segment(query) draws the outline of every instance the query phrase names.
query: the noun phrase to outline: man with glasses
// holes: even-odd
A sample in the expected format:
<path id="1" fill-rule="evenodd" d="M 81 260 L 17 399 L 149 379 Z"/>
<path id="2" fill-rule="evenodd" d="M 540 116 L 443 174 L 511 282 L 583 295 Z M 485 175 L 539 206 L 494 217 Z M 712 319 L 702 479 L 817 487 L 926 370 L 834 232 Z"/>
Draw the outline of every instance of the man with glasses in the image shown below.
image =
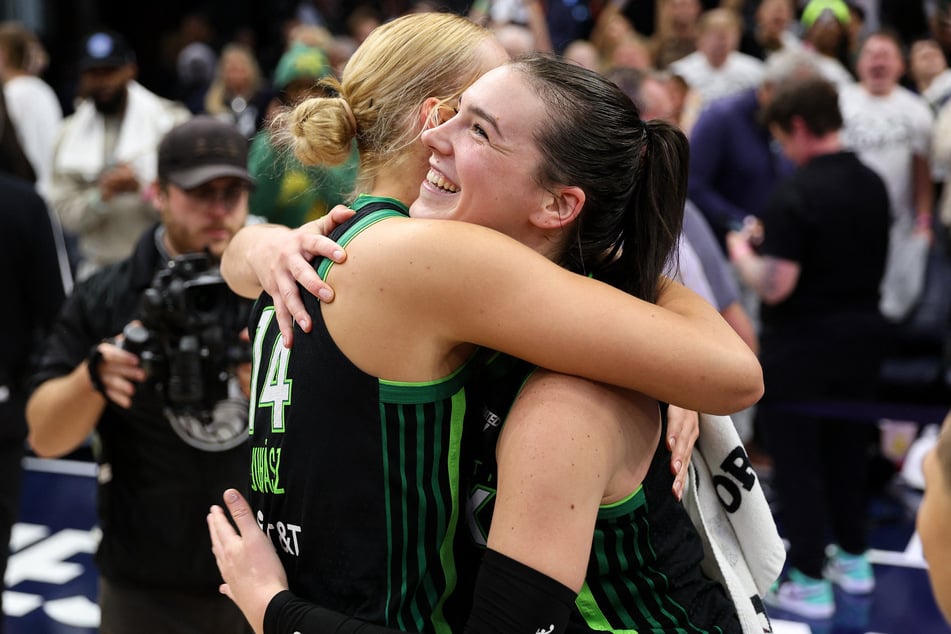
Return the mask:
<path id="1" fill-rule="evenodd" d="M 246 325 L 246 313 L 224 284 L 215 284 L 217 259 L 248 217 L 248 196 L 254 181 L 247 170 L 247 141 L 231 124 L 200 115 L 172 129 L 159 143 L 154 203 L 161 221 L 141 235 L 130 257 L 103 268 L 75 287 L 45 343 L 27 409 L 31 447 L 40 456 L 61 456 L 76 450 L 91 434 L 99 470 L 99 518 L 103 536 L 96 557 L 100 575 L 101 633 L 249 632 L 243 617 L 230 600 L 217 592 L 220 581 L 205 523 L 207 510 L 227 487 L 240 487 L 247 479 L 247 395 L 250 365 L 244 357 L 224 358 L 209 369 L 202 365 L 221 340 L 238 343 L 238 334 Z M 133 348 L 134 334 L 161 327 L 163 311 L 174 311 L 184 332 L 173 347 Z M 182 405 L 181 396 L 210 391 L 223 376 L 228 386 L 205 417 Z M 197 261 L 208 263 L 193 279 L 180 269 Z M 183 299 L 184 306 L 175 312 L 172 299 Z M 189 374 L 189 366 L 203 371 Z"/>

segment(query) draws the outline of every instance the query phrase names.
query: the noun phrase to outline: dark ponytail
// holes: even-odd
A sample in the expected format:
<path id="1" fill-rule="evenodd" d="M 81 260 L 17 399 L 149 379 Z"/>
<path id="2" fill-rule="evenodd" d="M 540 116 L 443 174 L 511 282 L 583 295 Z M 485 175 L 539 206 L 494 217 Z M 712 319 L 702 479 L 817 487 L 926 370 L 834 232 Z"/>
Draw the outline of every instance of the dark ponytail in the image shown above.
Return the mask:
<path id="1" fill-rule="evenodd" d="M 682 229 L 688 171 L 689 144 L 683 133 L 672 124 L 659 120 L 644 123 L 646 132 L 645 147 L 634 191 L 621 218 L 624 245 L 617 258 L 606 266 L 605 281 L 621 288 L 626 284 L 634 285 L 634 290 L 625 289 L 641 298 L 656 301 L 658 277 L 670 270 L 669 264 Z"/>
<path id="2" fill-rule="evenodd" d="M 682 132 L 665 122 L 642 122 L 637 109 L 628 96 L 603 76 L 547 55 L 533 55 L 514 62 L 514 68 L 525 74 L 547 110 L 547 116 L 535 135 L 542 158 L 537 179 L 542 186 L 565 185 L 581 187 L 587 199 L 577 221 L 568 229 L 559 263 L 577 273 L 588 274 L 643 299 L 654 302 L 658 293 L 658 278 L 664 272 L 681 229 L 687 182 L 688 143 Z"/>

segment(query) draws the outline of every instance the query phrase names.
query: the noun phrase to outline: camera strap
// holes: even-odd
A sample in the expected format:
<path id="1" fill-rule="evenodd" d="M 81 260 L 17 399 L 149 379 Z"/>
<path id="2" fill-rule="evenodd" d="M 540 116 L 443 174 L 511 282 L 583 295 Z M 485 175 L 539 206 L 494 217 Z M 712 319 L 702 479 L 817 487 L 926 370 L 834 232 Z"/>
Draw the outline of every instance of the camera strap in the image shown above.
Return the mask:
<path id="1" fill-rule="evenodd" d="M 106 392 L 106 388 L 103 382 L 99 369 L 100 365 L 103 360 L 103 356 L 99 348 L 100 343 L 96 343 L 92 347 L 87 357 L 87 369 L 91 383 L 98 392 L 108 399 Z"/>

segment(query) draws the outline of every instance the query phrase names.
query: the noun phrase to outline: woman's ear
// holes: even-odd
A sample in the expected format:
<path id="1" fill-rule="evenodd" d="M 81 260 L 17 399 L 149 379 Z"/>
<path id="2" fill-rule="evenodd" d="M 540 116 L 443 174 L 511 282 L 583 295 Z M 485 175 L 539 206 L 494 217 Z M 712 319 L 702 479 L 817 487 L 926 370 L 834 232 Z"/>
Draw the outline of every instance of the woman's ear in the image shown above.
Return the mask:
<path id="1" fill-rule="evenodd" d="M 420 109 L 420 116 L 419 123 L 422 130 L 426 130 L 438 125 L 442 122 L 438 114 L 440 109 L 439 107 L 440 101 L 437 97 L 430 97 L 425 99 Z"/>
<path id="2" fill-rule="evenodd" d="M 430 97 L 425 100 L 420 110 L 420 124 L 424 130 L 440 125 L 450 119 L 455 115 L 456 111 L 452 105 L 453 101 L 447 101 L 438 99 L 434 97 Z"/>
<path id="3" fill-rule="evenodd" d="M 574 222 L 582 210 L 586 197 L 584 192 L 581 188 L 572 186 L 560 186 L 546 192 L 541 209 L 531 217 L 533 224 L 544 229 L 551 229 L 564 227 Z"/>

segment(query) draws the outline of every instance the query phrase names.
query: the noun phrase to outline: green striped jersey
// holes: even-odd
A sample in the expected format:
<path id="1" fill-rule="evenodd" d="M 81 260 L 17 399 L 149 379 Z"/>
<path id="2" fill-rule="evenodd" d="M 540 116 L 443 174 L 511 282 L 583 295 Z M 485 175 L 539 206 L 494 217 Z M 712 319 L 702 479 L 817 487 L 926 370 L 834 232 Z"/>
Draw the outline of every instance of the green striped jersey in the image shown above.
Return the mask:
<path id="1" fill-rule="evenodd" d="M 303 291 L 305 303 L 314 323 L 310 334 L 295 330 L 293 348 L 283 347 L 270 298 L 262 294 L 251 317 L 254 330 L 251 423 L 252 458 L 250 500 L 259 524 L 267 532 L 286 570 L 291 590 L 298 596 L 358 618 L 405 631 L 449 632 L 442 611 L 443 602 L 455 586 L 456 575 L 451 546 L 459 517 L 459 445 L 466 404 L 465 384 L 469 374 L 468 364 L 438 381 L 423 383 L 396 383 L 365 374 L 350 362 L 334 342 L 322 318 L 319 301 Z M 406 208 L 395 200 L 360 198 L 355 206 L 359 212 L 337 239 L 343 243 L 380 219 L 406 214 Z"/>

